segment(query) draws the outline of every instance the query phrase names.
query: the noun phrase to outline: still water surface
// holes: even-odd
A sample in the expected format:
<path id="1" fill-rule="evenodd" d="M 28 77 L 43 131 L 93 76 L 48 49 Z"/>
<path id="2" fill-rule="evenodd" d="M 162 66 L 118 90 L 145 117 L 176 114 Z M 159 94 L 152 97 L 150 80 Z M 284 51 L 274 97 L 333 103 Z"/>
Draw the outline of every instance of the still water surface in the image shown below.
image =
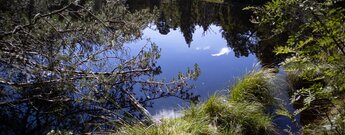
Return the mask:
<path id="1" fill-rule="evenodd" d="M 194 4 L 201 6 L 197 8 L 203 9 L 203 15 L 198 15 L 206 17 L 199 20 L 190 20 L 188 26 L 191 31 L 186 32 L 182 29 L 183 18 L 189 14 L 181 13 L 179 17 L 164 16 L 162 20 L 162 14 L 170 14 L 163 11 L 166 9 L 159 9 L 161 19 L 151 21 L 154 22 L 143 30 L 143 35 L 142 40 L 138 40 L 126 45 L 131 48 L 131 53 L 135 54 L 147 43 L 147 39 L 149 39 L 161 48 L 161 56 L 157 64 L 162 67 L 162 73 L 157 77 L 165 80 L 169 80 L 174 77 L 180 72 L 186 72 L 188 67 L 192 68 L 194 64 L 198 64 L 201 70 L 201 74 L 197 81 L 191 83 L 196 87 L 191 92 L 195 95 L 200 95 L 200 101 L 205 101 L 208 97 L 217 93 L 226 93 L 226 88 L 235 83 L 238 78 L 243 76 L 257 66 L 258 61 L 254 54 L 248 53 L 246 49 L 240 50 L 235 50 L 230 46 L 234 46 L 238 45 L 241 49 L 241 44 L 235 44 L 235 41 L 230 42 L 231 37 L 237 37 L 243 33 L 229 32 L 223 27 L 221 23 L 228 24 L 225 22 L 220 22 L 223 18 L 230 18 L 227 15 L 221 16 L 219 8 L 232 11 L 233 10 L 232 5 L 226 4 L 219 4 L 198 2 Z M 189 102 L 173 97 L 172 97 L 155 100 L 153 106 L 154 107 L 148 109 L 153 115 L 163 110 L 179 109 L 186 106 Z M 181 9 L 187 6 L 172 2 L 173 3 L 161 3 L 157 6 L 164 7 L 175 8 L 181 12 Z M 250 43 L 254 46 L 258 40 L 255 36 L 255 34 L 251 34 L 252 37 L 247 37 L 247 42 Z M 206 24 L 207 29 L 198 22 L 208 21 L 210 20 L 214 20 Z M 177 26 L 169 27 L 169 22 L 179 22 Z M 242 29 L 246 31 L 238 31 L 245 33 L 251 33 L 248 28 Z M 244 24 L 249 24 L 249 18 L 240 18 L 247 22 Z M 160 24 L 164 24 L 168 27 L 163 30 Z M 190 15 L 190 19 L 197 18 L 197 16 Z M 228 33 L 229 33 L 235 34 L 227 37 Z M 191 8 L 189 12 L 194 12 Z M 238 25 L 229 24 L 228 25 L 234 26 Z M 245 46 L 249 44 L 242 44 L 242 46 Z M 227 23 L 233 23 L 232 20 Z M 241 51 L 245 51 L 244 55 Z"/>
<path id="2" fill-rule="evenodd" d="M 246 5 L 242 3 L 213 3 L 194 0 L 178 1 L 150 0 L 144 1 L 129 1 L 129 9 L 133 11 L 147 8 L 158 10 L 158 16 L 148 27 L 143 30 L 143 40 L 139 40 L 128 44 L 132 51 L 138 51 L 148 41 L 144 40 L 148 38 L 162 49 L 161 56 L 157 64 L 162 67 L 162 73 L 157 77 L 169 80 L 180 72 L 185 72 L 188 67 L 192 67 L 196 63 L 201 69 L 201 76 L 194 82 L 195 88 L 191 91 L 196 95 L 200 95 L 200 101 L 204 101 L 210 96 L 216 94 L 228 94 L 227 88 L 236 83 L 237 79 L 242 77 L 248 72 L 264 66 L 273 67 L 281 60 L 273 54 L 273 46 L 277 41 L 260 41 L 258 32 L 256 32 L 257 28 L 249 21 L 251 17 L 250 13 L 242 10 Z M 180 114 L 170 113 L 170 110 L 177 110 L 188 105 L 188 102 L 172 97 L 155 100 L 152 108 L 147 108 L 152 114 L 158 117 L 175 117 Z M 279 130 L 279 134 L 286 134 L 283 129 L 289 129 L 296 134 L 298 130 L 298 126 L 294 125 L 288 117 L 278 116 L 273 119 Z M 286 86 L 276 92 L 274 96 L 281 99 L 280 104 L 284 105 L 291 113 L 295 109 L 289 104 L 289 99 Z M 279 74 L 277 80 L 284 78 L 284 74 Z"/>

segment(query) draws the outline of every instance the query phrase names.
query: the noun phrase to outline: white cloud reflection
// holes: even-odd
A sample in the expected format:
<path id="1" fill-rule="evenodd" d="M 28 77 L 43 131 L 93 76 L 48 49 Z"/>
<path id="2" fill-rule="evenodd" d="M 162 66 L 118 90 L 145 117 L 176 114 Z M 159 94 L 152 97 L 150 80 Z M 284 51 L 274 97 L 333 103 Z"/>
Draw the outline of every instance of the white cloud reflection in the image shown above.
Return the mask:
<path id="1" fill-rule="evenodd" d="M 225 48 L 222 48 L 219 52 L 215 54 L 210 54 L 213 56 L 217 56 L 228 55 L 229 54 L 231 50 L 227 47 L 223 47 Z"/>
<path id="2" fill-rule="evenodd" d="M 207 47 L 199 48 L 201 47 L 196 47 L 196 50 L 207 50 L 211 48 L 210 46 L 205 46 Z"/>
<path id="3" fill-rule="evenodd" d="M 159 113 L 153 116 L 153 120 L 158 123 L 161 121 L 159 120 L 166 119 L 173 119 L 181 117 L 183 117 L 184 114 L 180 111 L 174 110 L 170 110 L 162 109 L 164 110 L 160 110 Z"/>

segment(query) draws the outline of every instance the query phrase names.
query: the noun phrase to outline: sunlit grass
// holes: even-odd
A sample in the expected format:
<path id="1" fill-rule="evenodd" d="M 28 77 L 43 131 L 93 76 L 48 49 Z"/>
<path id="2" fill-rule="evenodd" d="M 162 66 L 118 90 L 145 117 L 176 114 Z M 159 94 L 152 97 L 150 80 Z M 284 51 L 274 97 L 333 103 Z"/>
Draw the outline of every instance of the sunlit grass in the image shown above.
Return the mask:
<path id="1" fill-rule="evenodd" d="M 264 113 L 264 106 L 259 103 L 240 103 L 229 101 L 224 97 L 211 96 L 208 101 L 200 105 L 194 106 L 184 111 L 184 116 L 180 118 L 172 119 L 164 119 L 159 123 L 147 127 L 140 125 L 128 126 L 116 134 L 135 135 L 203 135 L 227 135 L 232 134 L 236 135 L 241 134 L 263 134 L 275 131 L 272 122 L 271 117 Z"/>
<path id="2" fill-rule="evenodd" d="M 270 93 L 270 88 L 268 82 L 269 79 L 264 77 L 264 72 L 260 71 L 256 72 L 250 73 L 243 78 L 238 81 L 236 85 L 234 85 L 230 91 L 231 93 L 231 99 L 232 101 L 241 102 L 256 102 L 261 103 L 264 105 L 272 105 L 274 101 L 274 99 Z"/>
<path id="3" fill-rule="evenodd" d="M 256 72 L 250 73 L 237 82 L 238 83 L 231 88 L 231 97 L 219 96 L 212 96 L 204 103 L 197 105 L 193 105 L 189 108 L 183 111 L 183 117 L 172 119 L 162 119 L 161 122 L 148 126 L 139 125 L 129 126 L 131 125 L 126 126 L 117 134 L 134 135 L 212 135 L 226 135 L 257 134 L 263 134 L 274 133 L 275 129 L 270 114 L 265 113 L 268 105 L 272 105 L 274 100 L 270 93 L 270 89 L 273 87 L 268 83 L 267 72 Z"/>
<path id="4" fill-rule="evenodd" d="M 163 119 L 158 123 L 156 123 L 150 126 L 138 125 L 133 126 L 127 125 L 124 129 L 114 135 L 196 135 L 200 134 L 211 135 L 215 135 L 219 134 L 215 128 L 209 125 L 209 121 L 205 115 L 201 114 L 198 113 L 192 117 L 187 116 L 185 117 L 173 119 Z M 196 111 L 192 108 L 191 107 L 190 112 Z"/>
<path id="5" fill-rule="evenodd" d="M 228 133 L 230 132 L 236 134 L 260 134 L 273 131 L 273 127 L 272 122 L 270 117 L 264 113 L 264 107 L 262 104 L 254 102 L 249 103 L 247 102 L 239 103 L 241 102 L 228 101 L 224 98 L 218 97 L 213 95 L 206 103 L 202 105 L 200 110 L 204 111 L 203 113 L 207 114 L 213 123 L 219 128 L 221 133 Z"/>

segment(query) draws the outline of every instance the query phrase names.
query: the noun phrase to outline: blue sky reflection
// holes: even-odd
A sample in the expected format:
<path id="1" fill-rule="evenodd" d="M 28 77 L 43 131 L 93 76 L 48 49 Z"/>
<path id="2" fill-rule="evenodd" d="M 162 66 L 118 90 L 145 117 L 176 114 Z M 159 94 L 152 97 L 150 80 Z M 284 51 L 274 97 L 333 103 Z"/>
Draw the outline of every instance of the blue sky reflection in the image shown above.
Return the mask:
<path id="1" fill-rule="evenodd" d="M 193 40 L 189 48 L 187 44 L 186 45 L 183 35 L 179 29 L 172 30 L 166 35 L 162 35 L 153 27 L 147 28 L 142 32 L 144 33 L 143 40 L 139 40 L 128 45 L 131 49 L 131 53 L 136 54 L 142 46 L 146 44 L 147 42 L 146 38 L 148 38 L 162 49 L 161 57 L 158 61 L 158 65 L 162 66 L 162 74 L 157 78 L 169 80 L 176 76 L 180 72 L 186 72 L 188 67 L 192 67 L 196 62 L 201 69 L 201 75 L 197 81 L 193 83 L 197 87 L 192 91 L 196 94 L 201 95 L 201 101 L 203 101 L 218 90 L 223 90 L 236 81 L 236 79 L 242 76 L 247 72 L 253 69 L 254 66 L 257 62 L 255 56 L 251 55 L 244 57 L 237 58 L 232 52 L 231 48 L 228 48 L 226 40 L 222 38 L 221 32 L 221 28 L 211 24 L 209 31 L 204 32 L 201 27 L 197 27 L 193 35 Z M 164 109 L 170 109 L 182 107 L 188 104 L 175 98 L 171 97 L 157 100 L 153 106 L 153 108 L 148 108 L 150 112 L 154 114 Z"/>

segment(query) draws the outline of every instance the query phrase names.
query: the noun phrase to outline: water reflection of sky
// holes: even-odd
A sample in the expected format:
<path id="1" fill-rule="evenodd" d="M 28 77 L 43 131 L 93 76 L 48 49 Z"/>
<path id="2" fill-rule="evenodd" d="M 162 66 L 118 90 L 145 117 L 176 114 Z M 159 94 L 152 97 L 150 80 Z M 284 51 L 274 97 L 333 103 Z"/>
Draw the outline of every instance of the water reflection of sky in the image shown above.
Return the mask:
<path id="1" fill-rule="evenodd" d="M 143 32 L 144 34 L 143 39 L 129 44 L 129 45 L 134 55 L 143 45 L 147 43 L 146 38 L 150 38 L 150 40 L 158 45 L 162 50 L 161 57 L 158 61 L 158 65 L 162 66 L 162 74 L 158 77 L 161 79 L 169 80 L 180 72 L 186 72 L 188 67 L 192 68 L 195 63 L 197 63 L 201 69 L 201 75 L 198 80 L 194 83 L 196 87 L 193 91 L 196 94 L 201 95 L 202 102 L 217 91 L 226 89 L 231 84 L 237 80 L 235 79 L 242 76 L 247 72 L 253 69 L 253 67 L 257 62 L 255 56 L 251 55 L 244 57 L 236 58 L 231 49 L 227 47 L 227 42 L 222 38 L 220 27 L 212 25 L 208 31 L 205 33 L 201 27 L 197 27 L 193 35 L 193 40 L 189 48 L 184 39 L 183 35 L 179 29 L 170 31 L 167 35 L 162 35 L 153 28 L 146 28 Z M 163 109 L 171 109 L 188 104 L 175 98 L 171 97 L 157 100 L 154 104 L 152 108 L 148 108 L 150 112 L 154 114 Z"/>

